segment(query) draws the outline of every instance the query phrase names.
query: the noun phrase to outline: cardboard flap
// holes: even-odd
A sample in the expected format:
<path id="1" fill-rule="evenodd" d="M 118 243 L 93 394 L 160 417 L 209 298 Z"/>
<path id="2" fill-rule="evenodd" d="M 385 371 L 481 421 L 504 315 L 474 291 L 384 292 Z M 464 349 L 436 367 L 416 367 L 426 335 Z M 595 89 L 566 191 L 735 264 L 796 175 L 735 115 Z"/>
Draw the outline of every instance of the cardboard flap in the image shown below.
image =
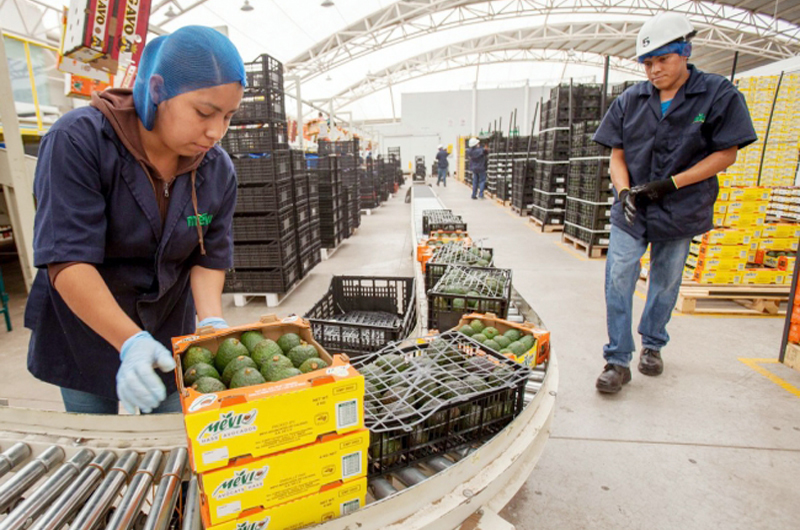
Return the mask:
<path id="1" fill-rule="evenodd" d="M 259 322 L 266 324 L 272 323 L 278 321 L 277 315 L 273 314 L 268 314 L 266 315 L 262 315 L 259 320 Z"/>
<path id="2" fill-rule="evenodd" d="M 198 335 L 202 336 L 209 335 L 215 332 L 217 330 L 211 325 L 207 325 L 201 327 L 196 330 L 195 334 Z"/>

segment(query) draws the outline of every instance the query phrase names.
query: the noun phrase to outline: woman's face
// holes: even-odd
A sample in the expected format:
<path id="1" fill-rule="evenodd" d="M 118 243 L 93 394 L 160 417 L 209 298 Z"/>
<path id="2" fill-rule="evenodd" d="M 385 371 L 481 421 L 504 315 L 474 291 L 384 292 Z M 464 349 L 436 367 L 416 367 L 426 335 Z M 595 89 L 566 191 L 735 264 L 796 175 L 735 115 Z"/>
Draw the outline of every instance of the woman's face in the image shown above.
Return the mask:
<path id="1" fill-rule="evenodd" d="M 244 89 L 240 83 L 231 83 L 184 93 L 159 104 L 153 131 L 167 148 L 181 156 L 194 157 L 211 149 L 225 134 L 228 128 L 233 114 L 239 107 Z"/>

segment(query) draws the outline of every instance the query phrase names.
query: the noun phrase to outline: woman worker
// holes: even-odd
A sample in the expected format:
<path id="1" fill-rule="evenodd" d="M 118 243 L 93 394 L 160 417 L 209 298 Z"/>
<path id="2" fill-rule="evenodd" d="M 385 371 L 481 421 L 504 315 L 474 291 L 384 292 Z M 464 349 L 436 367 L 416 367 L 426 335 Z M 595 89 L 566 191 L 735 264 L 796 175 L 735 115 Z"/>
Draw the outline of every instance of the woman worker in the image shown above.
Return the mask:
<path id="1" fill-rule="evenodd" d="M 128 412 L 180 412 L 180 405 L 174 375 L 175 364 L 170 351 L 170 338 L 194 332 L 197 315 L 201 325 L 228 327 L 222 317 L 221 296 L 226 269 L 232 266 L 232 218 L 236 200 L 236 180 L 231 160 L 218 145 L 240 103 L 246 81 L 243 62 L 236 48 L 224 35 L 210 28 L 193 26 L 159 37 L 146 46 L 133 90 L 116 89 L 94 94 L 91 105 L 65 114 L 43 138 L 33 186 L 38 203 L 34 235 L 34 261 L 38 271 L 26 306 L 25 325 L 32 330 L 28 356 L 28 370 L 39 379 L 59 386 L 67 412 L 117 414 L 120 400 Z"/>

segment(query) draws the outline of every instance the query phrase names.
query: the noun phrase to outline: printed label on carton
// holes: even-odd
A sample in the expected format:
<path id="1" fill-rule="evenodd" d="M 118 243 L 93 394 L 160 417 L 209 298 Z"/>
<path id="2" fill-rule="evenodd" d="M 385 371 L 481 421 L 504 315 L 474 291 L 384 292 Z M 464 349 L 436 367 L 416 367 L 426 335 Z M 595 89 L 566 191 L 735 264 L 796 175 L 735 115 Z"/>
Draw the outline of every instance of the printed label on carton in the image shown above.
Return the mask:
<path id="1" fill-rule="evenodd" d="M 197 437 L 197 441 L 202 445 L 216 442 L 222 439 L 228 439 L 254 432 L 257 429 L 254 423 L 259 411 L 255 409 L 245 413 L 235 413 L 232 411 L 220 414 L 219 420 L 212 422 L 202 429 L 200 433 Z"/>

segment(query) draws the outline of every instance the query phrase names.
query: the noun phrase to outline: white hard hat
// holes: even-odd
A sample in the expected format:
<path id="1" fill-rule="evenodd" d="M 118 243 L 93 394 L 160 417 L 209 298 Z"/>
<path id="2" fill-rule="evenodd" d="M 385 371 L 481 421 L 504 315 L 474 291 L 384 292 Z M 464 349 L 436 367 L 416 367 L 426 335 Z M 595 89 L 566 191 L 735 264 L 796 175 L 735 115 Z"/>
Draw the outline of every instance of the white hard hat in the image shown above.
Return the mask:
<path id="1" fill-rule="evenodd" d="M 480 143 L 479 139 L 477 138 L 471 138 L 468 143 L 469 147 L 474 147 Z"/>
<path id="2" fill-rule="evenodd" d="M 445 148 L 444 147 L 441 143 L 440 145 L 437 146 L 439 147 L 436 147 L 440 150 Z"/>
<path id="3" fill-rule="evenodd" d="M 656 50 L 667 44 L 680 39 L 684 39 L 688 40 L 696 34 L 696 30 L 689 20 L 682 14 L 667 11 L 660 13 L 643 24 L 637 36 L 636 49 L 636 58 L 643 56 Z"/>

